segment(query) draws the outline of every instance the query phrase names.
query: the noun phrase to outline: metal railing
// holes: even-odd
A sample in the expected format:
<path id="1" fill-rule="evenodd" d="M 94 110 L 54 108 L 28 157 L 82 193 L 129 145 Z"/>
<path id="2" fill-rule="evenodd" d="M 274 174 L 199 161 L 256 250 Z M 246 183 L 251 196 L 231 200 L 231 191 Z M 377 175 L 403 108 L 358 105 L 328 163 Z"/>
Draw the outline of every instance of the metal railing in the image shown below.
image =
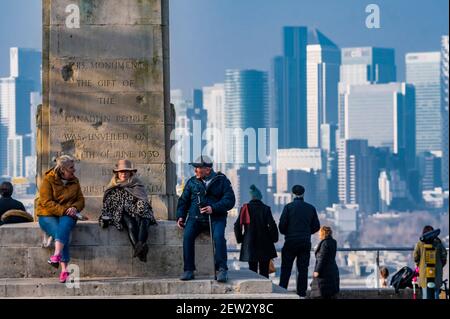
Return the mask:
<path id="1" fill-rule="evenodd" d="M 374 262 L 375 266 L 375 270 L 376 281 L 375 288 L 380 289 L 380 252 L 413 252 L 415 247 L 359 247 L 357 248 L 338 248 L 336 252 L 375 252 L 375 258 Z M 234 248 L 227 248 L 228 255 L 232 254 L 236 254 L 240 253 L 240 249 Z M 294 274 L 295 282 L 297 279 L 297 269 L 298 268 L 294 267 L 295 271 L 295 276 Z M 277 248 L 277 253 L 280 257 L 281 250 Z M 314 253 L 314 249 L 311 249 L 311 252 Z M 446 248 L 447 252 L 449 251 L 449 248 Z M 447 253 L 447 260 L 449 257 Z M 448 261 L 446 266 L 448 267 Z"/>

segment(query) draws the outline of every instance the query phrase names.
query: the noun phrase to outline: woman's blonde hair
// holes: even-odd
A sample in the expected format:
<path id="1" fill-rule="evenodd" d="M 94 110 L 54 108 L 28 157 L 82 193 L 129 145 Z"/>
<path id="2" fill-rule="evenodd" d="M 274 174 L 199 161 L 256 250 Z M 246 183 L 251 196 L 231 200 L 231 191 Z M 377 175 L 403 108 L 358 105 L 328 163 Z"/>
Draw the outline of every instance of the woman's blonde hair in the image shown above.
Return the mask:
<path id="1" fill-rule="evenodd" d="M 68 155 L 63 155 L 59 157 L 56 160 L 55 172 L 59 173 L 57 174 L 61 174 L 63 173 L 62 170 L 75 162 L 74 158 Z"/>
<path id="2" fill-rule="evenodd" d="M 321 239 L 325 239 L 332 236 L 332 231 L 331 227 L 327 226 L 322 226 L 319 231 L 319 235 Z"/>

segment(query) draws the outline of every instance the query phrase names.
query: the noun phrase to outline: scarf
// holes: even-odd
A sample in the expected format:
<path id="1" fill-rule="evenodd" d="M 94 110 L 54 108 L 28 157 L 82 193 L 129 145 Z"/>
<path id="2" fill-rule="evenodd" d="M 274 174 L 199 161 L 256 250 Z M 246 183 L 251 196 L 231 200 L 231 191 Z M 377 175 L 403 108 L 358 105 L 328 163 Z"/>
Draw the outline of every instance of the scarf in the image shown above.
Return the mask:
<path id="1" fill-rule="evenodd" d="M 105 191 L 104 198 L 105 198 L 108 193 L 112 190 L 116 188 L 122 188 L 124 189 L 135 197 L 142 200 L 147 201 L 148 201 L 148 197 L 147 192 L 144 185 L 141 180 L 137 177 L 133 176 L 129 179 L 127 181 L 121 182 L 114 176 L 113 176 Z"/>

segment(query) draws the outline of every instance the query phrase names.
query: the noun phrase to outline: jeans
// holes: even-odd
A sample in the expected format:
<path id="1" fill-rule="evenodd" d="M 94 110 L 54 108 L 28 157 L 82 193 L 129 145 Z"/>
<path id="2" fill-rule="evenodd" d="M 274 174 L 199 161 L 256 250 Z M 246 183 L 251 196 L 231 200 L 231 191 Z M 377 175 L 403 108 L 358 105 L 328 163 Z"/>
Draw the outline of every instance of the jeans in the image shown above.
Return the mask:
<path id="1" fill-rule="evenodd" d="M 282 259 L 280 279 L 280 286 L 286 289 L 288 286 L 294 260 L 296 259 L 296 263 L 298 272 L 297 281 L 297 294 L 301 297 L 306 297 L 307 284 L 308 280 L 308 270 L 310 258 L 311 243 L 304 243 L 286 242 L 282 249 Z"/>
<path id="2" fill-rule="evenodd" d="M 59 242 L 64 245 L 62 252 L 61 261 L 67 263 L 70 261 L 70 256 L 69 245 L 70 235 L 73 229 L 76 224 L 77 220 L 71 217 L 67 216 L 56 217 L 52 216 L 39 216 L 39 224 L 41 228 L 48 236 L 52 236 L 54 240 Z"/>
<path id="3" fill-rule="evenodd" d="M 184 271 L 192 271 L 196 270 L 195 265 L 195 240 L 200 233 L 207 231 L 209 232 L 209 224 L 207 223 L 198 222 L 195 218 L 188 218 L 184 231 L 183 247 Z M 228 270 L 227 263 L 227 251 L 225 235 L 226 218 L 217 218 L 219 219 L 212 218 L 212 231 L 213 233 L 212 237 L 214 242 L 215 252 L 214 260 L 215 270 Z"/>
<path id="4" fill-rule="evenodd" d="M 427 288 L 422 288 L 422 299 L 428 299 Z M 440 290 L 441 289 L 436 287 L 434 290 L 435 297 L 433 298 L 435 299 L 439 299 Z"/>
<path id="5" fill-rule="evenodd" d="M 249 269 L 254 272 L 257 273 L 258 273 L 258 265 L 259 267 L 259 274 L 264 277 L 269 278 L 269 268 L 270 260 L 259 260 L 261 261 L 253 262 L 249 262 Z"/>
<path id="6" fill-rule="evenodd" d="M 148 232 L 151 222 L 151 220 L 147 218 L 143 218 L 138 216 L 134 217 L 130 216 L 128 213 L 124 213 L 122 217 L 122 222 L 128 230 L 128 235 L 131 243 L 134 248 L 138 242 L 146 243 L 148 238 Z"/>

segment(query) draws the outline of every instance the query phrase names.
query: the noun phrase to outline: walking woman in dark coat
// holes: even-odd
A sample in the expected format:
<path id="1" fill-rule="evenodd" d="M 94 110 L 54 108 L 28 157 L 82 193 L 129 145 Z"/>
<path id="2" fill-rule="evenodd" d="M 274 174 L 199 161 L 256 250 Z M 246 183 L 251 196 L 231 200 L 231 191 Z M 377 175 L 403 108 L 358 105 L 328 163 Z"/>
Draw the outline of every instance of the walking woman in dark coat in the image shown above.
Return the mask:
<path id="1" fill-rule="evenodd" d="M 339 271 L 335 260 L 337 249 L 337 242 L 332 237 L 332 228 L 325 226 L 321 226 L 319 233 L 320 242 L 318 245 L 315 252 L 316 261 L 313 276 L 313 280 L 311 284 L 311 297 L 314 298 L 329 299 L 336 298 L 336 296 L 339 291 Z"/>
<path id="2" fill-rule="evenodd" d="M 251 201 L 243 206 L 237 219 L 234 225 L 235 235 L 238 243 L 242 243 L 240 254 L 240 261 L 245 261 L 249 263 L 249 269 L 258 273 L 259 266 L 259 274 L 265 277 L 269 278 L 269 266 L 271 259 L 276 258 L 277 254 L 274 244 L 278 241 L 278 229 L 272 215 L 270 207 L 266 205 L 261 201 L 262 197 L 261 193 L 254 184 L 250 188 Z"/>

